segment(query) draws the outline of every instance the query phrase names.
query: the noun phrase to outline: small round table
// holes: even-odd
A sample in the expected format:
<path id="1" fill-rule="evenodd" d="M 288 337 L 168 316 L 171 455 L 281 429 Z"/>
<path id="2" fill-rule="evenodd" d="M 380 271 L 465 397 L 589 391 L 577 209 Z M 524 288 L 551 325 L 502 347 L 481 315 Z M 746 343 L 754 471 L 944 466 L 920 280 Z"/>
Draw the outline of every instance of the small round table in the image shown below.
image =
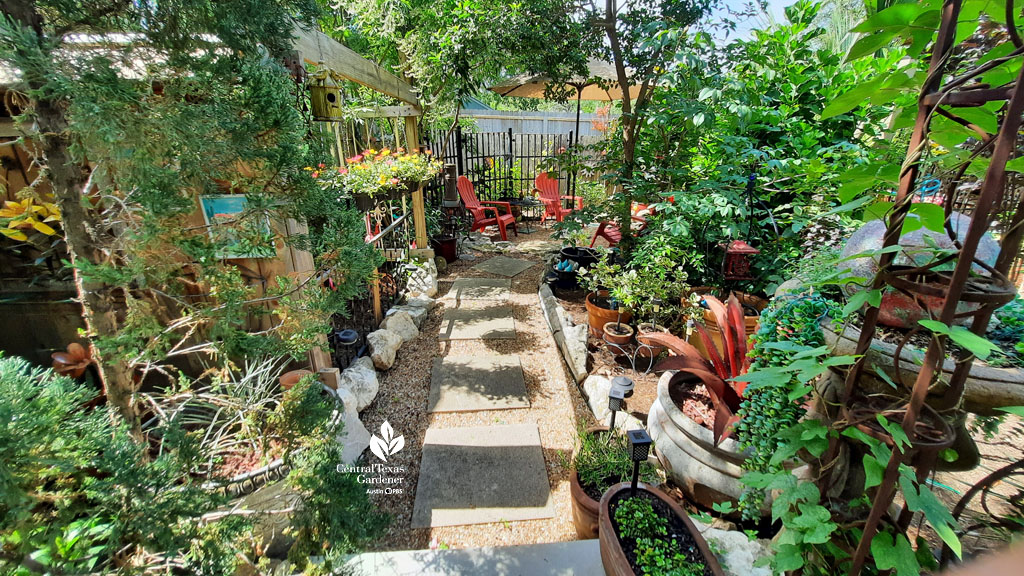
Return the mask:
<path id="1" fill-rule="evenodd" d="M 524 228 L 520 231 L 526 234 L 534 232 L 531 228 L 529 222 L 532 220 L 540 221 L 543 217 L 544 203 L 534 198 L 525 198 L 516 200 L 509 202 L 511 206 L 519 207 L 521 214 L 521 220 Z"/>

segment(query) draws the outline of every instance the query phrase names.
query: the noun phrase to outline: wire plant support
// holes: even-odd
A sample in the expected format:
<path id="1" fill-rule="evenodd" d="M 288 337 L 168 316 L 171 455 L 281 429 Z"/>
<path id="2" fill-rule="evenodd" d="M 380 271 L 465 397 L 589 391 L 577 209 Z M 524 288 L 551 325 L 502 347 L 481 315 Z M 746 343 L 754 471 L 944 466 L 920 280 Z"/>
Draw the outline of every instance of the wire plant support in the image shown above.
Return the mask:
<path id="1" fill-rule="evenodd" d="M 937 319 L 948 326 L 967 317 L 970 331 L 983 337 L 994 311 L 1014 298 L 1015 290 L 1006 277 L 1020 248 L 1024 227 L 1024 200 L 1013 206 L 994 267 L 985 265 L 977 257 L 979 243 L 998 215 L 1006 193 L 1006 163 L 1016 153 L 1024 103 L 1024 66 L 1011 84 L 993 87 L 977 82 L 979 76 L 994 66 L 1012 59 L 1024 59 L 1024 45 L 1014 29 L 1013 15 L 1019 10 L 1013 0 L 1006 3 L 1009 38 L 1015 48 L 1003 58 L 991 60 L 955 77 L 950 65 L 962 0 L 947 0 L 942 6 L 940 26 L 932 50 L 928 73 L 920 94 L 917 114 L 893 207 L 889 212 L 878 274 L 874 277 L 870 290 L 894 289 L 915 298 L 930 296 L 945 298 Z M 940 115 L 976 132 L 978 143 L 966 162 L 947 181 L 944 224 L 956 251 L 922 267 L 901 268 L 894 265 L 895 253 L 887 249 L 897 245 L 922 175 L 922 158 L 929 145 L 930 122 Z M 902 427 L 912 444 L 920 439 L 918 423 L 927 405 L 948 419 L 960 406 L 965 382 L 975 358 L 967 351 L 956 352 L 956 366 L 948 381 L 937 387 L 946 350 L 946 335 L 934 333 L 916 378 L 904 400 Z M 859 575 L 865 566 L 872 542 L 895 496 L 900 464 L 911 463 L 912 453 L 893 450 L 880 484 L 871 496 L 872 505 L 849 568 L 849 575 Z M 878 306 L 868 306 L 856 351 L 859 358 L 846 375 L 841 401 L 847 411 L 854 410 L 866 400 L 858 391 L 857 381 L 865 374 L 865 355 L 872 342 L 879 316 Z M 957 109 L 1004 101 L 1000 123 L 994 136 L 958 115 Z M 984 153 L 990 161 L 978 188 L 957 186 L 966 171 L 967 165 L 982 158 Z M 974 204 L 969 226 L 961 243 L 951 225 L 954 205 Z M 915 459 L 918 481 L 924 481 L 934 468 L 935 459 Z M 904 531 L 911 520 L 905 505 L 896 527 Z M 822 495 L 828 492 L 830 479 L 827 473 L 819 480 Z M 828 454 L 837 454 L 839 440 L 833 440 Z M 971 303 L 970 312 L 957 311 L 960 303 Z M 938 388 L 938 396 L 928 396 Z M 957 198 L 957 194 L 975 196 Z"/>

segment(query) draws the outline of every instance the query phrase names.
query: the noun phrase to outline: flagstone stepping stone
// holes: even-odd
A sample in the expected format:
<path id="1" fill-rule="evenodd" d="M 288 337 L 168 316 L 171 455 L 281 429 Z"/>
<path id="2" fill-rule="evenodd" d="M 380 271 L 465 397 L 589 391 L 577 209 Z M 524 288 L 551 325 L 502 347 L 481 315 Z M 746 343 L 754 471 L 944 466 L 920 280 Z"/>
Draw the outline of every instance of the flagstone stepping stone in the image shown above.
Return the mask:
<path id="1" fill-rule="evenodd" d="M 443 300 L 506 300 L 510 297 L 511 279 L 467 278 L 460 278 L 455 281 Z"/>
<path id="2" fill-rule="evenodd" d="M 483 262 L 472 267 L 473 270 L 500 275 L 507 277 L 513 277 L 533 266 L 534 262 L 526 260 L 511 258 L 499 255 L 491 258 Z"/>
<path id="3" fill-rule="evenodd" d="M 446 429 L 428 428 L 425 435 L 419 476 L 411 524 L 415 528 L 462 525 L 526 520 L 555 517 L 538 427 L 532 424 L 519 425 L 453 428 Z"/>
<path id="4" fill-rule="evenodd" d="M 428 402 L 428 412 L 447 412 L 492 410 L 530 407 L 520 360 L 517 356 L 448 356 L 434 359 Z"/>
<path id="5" fill-rule="evenodd" d="M 575 575 L 604 576 L 605 572 L 601 561 L 599 540 L 588 540 L 495 547 L 425 550 L 411 550 L 380 552 L 368 552 L 347 557 L 338 573 L 356 576 L 375 576 L 385 574 L 392 576 L 441 576 L 481 574 L 500 576 L 570 576 Z"/>
<path id="6" fill-rule="evenodd" d="M 445 310 L 442 322 L 440 327 L 439 340 L 443 341 L 454 340 L 493 339 L 515 339 L 515 323 L 508 308 L 492 306 L 480 309 L 470 309 L 462 308 Z"/>

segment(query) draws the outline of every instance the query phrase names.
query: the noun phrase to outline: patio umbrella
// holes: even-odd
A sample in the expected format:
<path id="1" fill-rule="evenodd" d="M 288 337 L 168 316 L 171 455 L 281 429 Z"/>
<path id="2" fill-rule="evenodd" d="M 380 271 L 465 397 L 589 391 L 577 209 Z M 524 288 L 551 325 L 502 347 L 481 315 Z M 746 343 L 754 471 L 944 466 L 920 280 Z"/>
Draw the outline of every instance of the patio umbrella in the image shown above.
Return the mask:
<path id="1" fill-rule="evenodd" d="M 619 100 L 623 98 L 623 90 L 618 84 L 616 71 L 614 65 L 605 61 L 590 58 L 587 65 L 588 71 L 586 77 L 576 76 L 562 83 L 563 87 L 575 90 L 577 99 L 575 126 L 575 143 L 579 142 L 579 127 L 581 100 L 604 101 Z M 547 88 L 553 83 L 552 79 L 545 75 L 521 75 L 488 88 L 502 96 L 508 96 L 543 99 Z M 640 86 L 630 86 L 628 91 L 630 99 L 636 98 L 639 92 Z M 603 88 L 598 84 L 603 84 L 608 88 Z"/>
<path id="2" fill-rule="evenodd" d="M 587 77 L 575 76 L 564 82 L 559 81 L 562 86 L 576 91 L 575 144 L 580 140 L 579 132 L 581 100 L 604 101 L 621 100 L 624 96 L 624 92 L 617 80 L 617 75 L 614 65 L 603 60 L 589 59 L 587 65 Z M 488 88 L 502 96 L 508 96 L 543 99 L 547 88 L 554 81 L 546 75 L 521 75 Z M 640 86 L 629 86 L 628 95 L 630 99 L 636 98 L 640 91 Z M 575 174 L 574 173 L 571 204 L 575 207 Z"/>

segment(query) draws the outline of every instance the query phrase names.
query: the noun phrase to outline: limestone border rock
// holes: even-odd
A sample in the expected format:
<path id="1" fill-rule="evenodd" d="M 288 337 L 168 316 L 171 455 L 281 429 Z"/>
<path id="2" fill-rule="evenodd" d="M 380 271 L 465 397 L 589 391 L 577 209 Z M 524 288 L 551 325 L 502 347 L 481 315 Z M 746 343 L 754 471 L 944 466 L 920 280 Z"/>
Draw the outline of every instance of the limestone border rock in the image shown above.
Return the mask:
<path id="1" fill-rule="evenodd" d="M 380 370 L 387 370 L 391 368 L 396 360 L 397 352 L 402 343 L 402 336 L 390 330 L 380 329 L 367 335 L 366 339 L 370 353 L 370 357 L 375 367 Z"/>
<path id="2" fill-rule="evenodd" d="M 379 391 L 379 383 L 373 360 L 369 357 L 361 357 L 352 362 L 353 363 L 340 374 L 338 390 L 345 390 L 354 396 L 357 411 L 362 411 L 372 403 Z"/>
<path id="3" fill-rule="evenodd" d="M 549 286 L 542 283 L 538 293 L 541 308 L 546 321 L 558 348 L 577 384 L 583 382 L 588 377 L 587 362 L 588 357 L 586 325 L 574 326 L 569 316 L 557 302 Z"/>
<path id="4" fill-rule="evenodd" d="M 418 328 L 409 312 L 402 310 L 390 310 L 381 324 L 380 328 L 394 332 L 399 335 L 402 339 L 403 344 L 411 341 L 416 338 L 419 334 Z"/>

